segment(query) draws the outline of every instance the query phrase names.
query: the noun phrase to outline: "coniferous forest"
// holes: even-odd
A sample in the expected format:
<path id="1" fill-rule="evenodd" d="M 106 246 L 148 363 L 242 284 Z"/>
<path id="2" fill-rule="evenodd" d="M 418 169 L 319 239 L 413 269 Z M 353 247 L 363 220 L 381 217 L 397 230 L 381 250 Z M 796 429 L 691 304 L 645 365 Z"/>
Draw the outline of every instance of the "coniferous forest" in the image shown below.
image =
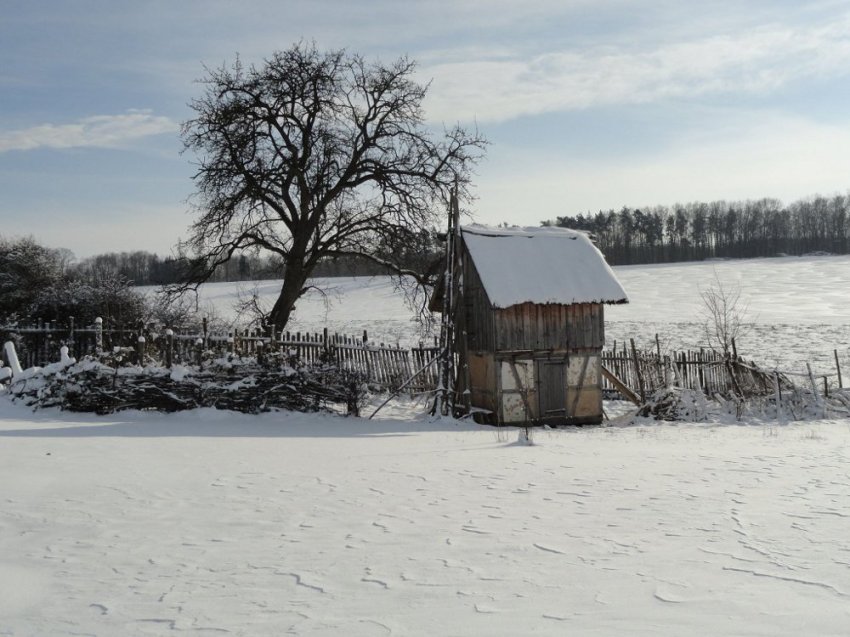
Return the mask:
<path id="1" fill-rule="evenodd" d="M 719 201 L 637 209 L 625 207 L 618 211 L 613 210 L 559 217 L 541 224 L 585 230 L 593 234 L 599 248 L 612 265 L 700 260 L 712 258 L 737 258 L 800 255 L 816 252 L 843 254 L 850 252 L 850 221 L 848 217 L 850 195 L 837 195 L 829 198 L 818 196 L 784 205 L 778 200 L 769 198 L 736 202 Z"/>

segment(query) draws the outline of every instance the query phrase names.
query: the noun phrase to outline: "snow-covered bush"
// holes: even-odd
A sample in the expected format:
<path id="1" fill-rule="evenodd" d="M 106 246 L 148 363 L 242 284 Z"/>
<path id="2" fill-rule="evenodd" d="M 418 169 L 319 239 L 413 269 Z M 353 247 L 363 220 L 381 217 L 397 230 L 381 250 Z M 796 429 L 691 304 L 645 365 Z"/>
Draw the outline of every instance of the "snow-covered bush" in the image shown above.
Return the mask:
<path id="1" fill-rule="evenodd" d="M 152 364 L 138 365 L 127 362 L 133 360 L 132 351 L 117 350 L 99 359 L 86 357 L 80 361 L 27 370 L 11 382 L 8 392 L 12 399 L 36 408 L 57 407 L 68 410 L 105 414 L 126 409 L 177 411 L 199 407 L 213 407 L 251 413 L 280 409 L 300 411 L 338 411 L 344 408 L 346 413 L 358 416 L 369 392 L 360 374 L 329 365 L 291 365 L 274 359 L 261 364 L 254 359 L 230 356 L 218 358 L 202 368 L 175 366 L 171 369 Z"/>
<path id="2" fill-rule="evenodd" d="M 0 324 L 31 324 L 38 320 L 66 324 L 72 316 L 79 326 L 91 324 L 96 317 L 101 317 L 106 325 L 137 325 L 145 316 L 145 304 L 142 296 L 133 290 L 130 281 L 110 270 L 102 269 L 76 269 L 70 266 L 71 255 L 68 251 L 50 249 L 40 245 L 30 238 L 12 240 L 0 238 L 0 296 L 3 300 L 0 310 Z"/>
<path id="3" fill-rule="evenodd" d="M 658 420 L 692 422 L 774 421 L 785 422 L 850 416 L 850 389 L 833 391 L 828 397 L 816 393 L 811 389 L 801 386 L 794 386 L 779 393 L 749 396 L 745 398 L 719 396 L 707 397 L 701 391 L 674 387 L 660 390 L 651 395 L 635 414 L 639 417 L 650 417 Z"/>
<path id="4" fill-rule="evenodd" d="M 78 326 L 91 325 L 97 317 L 101 317 L 106 326 L 136 326 L 146 317 L 146 307 L 144 298 L 131 287 L 130 282 L 116 275 L 103 273 L 95 278 L 67 278 L 39 291 L 28 311 L 31 318 L 37 318 L 49 321 L 58 321 L 64 324 L 73 316 Z"/>
<path id="5" fill-rule="evenodd" d="M 0 305 L 0 321 L 5 322 L 29 316 L 31 308 L 38 295 L 44 290 L 58 283 L 63 277 L 61 253 L 39 245 L 32 238 L 14 239 L 0 238 L 0 298 L 4 301 Z"/>
<path id="6" fill-rule="evenodd" d="M 659 420 L 698 422 L 706 419 L 709 405 L 705 395 L 700 391 L 675 387 L 670 387 L 655 392 L 638 410 L 637 415 L 643 417 L 652 417 Z"/>

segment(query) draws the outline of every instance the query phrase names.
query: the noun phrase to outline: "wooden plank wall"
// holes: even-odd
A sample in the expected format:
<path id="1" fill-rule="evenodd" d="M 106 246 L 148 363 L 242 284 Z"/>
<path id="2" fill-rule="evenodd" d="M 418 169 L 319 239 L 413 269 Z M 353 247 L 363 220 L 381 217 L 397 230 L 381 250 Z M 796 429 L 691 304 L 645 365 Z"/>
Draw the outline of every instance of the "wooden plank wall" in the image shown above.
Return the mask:
<path id="1" fill-rule="evenodd" d="M 477 271 L 467 251 L 464 250 L 462 263 L 464 282 L 463 290 L 462 307 L 465 314 L 465 323 L 467 334 L 467 347 L 469 352 L 493 352 L 495 348 L 495 328 L 494 311 L 491 306 Z"/>
<path id="2" fill-rule="evenodd" d="M 489 352 L 531 350 L 555 350 L 560 351 L 601 349 L 604 345 L 604 305 L 600 303 L 567 304 L 544 304 L 526 303 L 506 308 L 493 308 L 469 252 L 464 247 L 462 251 L 463 289 L 462 305 L 467 333 L 467 348 L 469 352 Z"/>
<path id="3" fill-rule="evenodd" d="M 496 351 L 543 350 L 569 351 L 601 349 L 604 344 L 604 310 L 602 304 L 577 304 L 573 305 L 525 303 L 508 308 L 494 310 Z"/>

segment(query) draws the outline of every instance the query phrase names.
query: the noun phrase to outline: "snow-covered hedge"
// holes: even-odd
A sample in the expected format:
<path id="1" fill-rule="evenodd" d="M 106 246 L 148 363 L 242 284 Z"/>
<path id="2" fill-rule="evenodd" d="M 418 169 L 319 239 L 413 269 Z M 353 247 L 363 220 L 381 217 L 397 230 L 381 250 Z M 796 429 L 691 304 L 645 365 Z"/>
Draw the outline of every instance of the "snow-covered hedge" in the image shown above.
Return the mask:
<path id="1" fill-rule="evenodd" d="M 14 376 L 8 390 L 11 398 L 36 408 L 57 407 L 68 410 L 106 414 L 125 409 L 176 411 L 201 407 L 214 407 L 252 413 L 281 409 L 302 411 L 341 410 L 357 415 L 366 398 L 367 388 L 359 374 L 328 365 L 303 366 L 280 360 L 267 360 L 260 364 L 253 358 L 228 357 L 216 359 L 201 369 L 175 365 L 170 369 L 154 365 L 121 365 L 120 357 L 113 353 L 103 360 L 87 357 L 78 362 L 71 359 L 42 368 L 32 368 Z"/>

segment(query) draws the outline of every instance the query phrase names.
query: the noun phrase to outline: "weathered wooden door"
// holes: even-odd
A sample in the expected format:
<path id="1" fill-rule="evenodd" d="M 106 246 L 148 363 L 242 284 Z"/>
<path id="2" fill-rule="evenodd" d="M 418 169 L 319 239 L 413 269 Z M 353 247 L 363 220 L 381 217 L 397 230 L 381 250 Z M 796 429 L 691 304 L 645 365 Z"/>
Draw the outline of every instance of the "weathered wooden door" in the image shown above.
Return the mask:
<path id="1" fill-rule="evenodd" d="M 539 414 L 542 420 L 566 418 L 567 414 L 566 410 L 567 406 L 567 361 L 563 359 L 544 359 L 538 361 L 537 367 L 538 377 Z"/>
<path id="2" fill-rule="evenodd" d="M 565 422 L 590 422 L 601 421 L 602 407 L 599 377 L 599 357 L 595 355 L 574 354 L 566 358 L 541 359 L 537 361 L 539 419 L 552 423 Z"/>

